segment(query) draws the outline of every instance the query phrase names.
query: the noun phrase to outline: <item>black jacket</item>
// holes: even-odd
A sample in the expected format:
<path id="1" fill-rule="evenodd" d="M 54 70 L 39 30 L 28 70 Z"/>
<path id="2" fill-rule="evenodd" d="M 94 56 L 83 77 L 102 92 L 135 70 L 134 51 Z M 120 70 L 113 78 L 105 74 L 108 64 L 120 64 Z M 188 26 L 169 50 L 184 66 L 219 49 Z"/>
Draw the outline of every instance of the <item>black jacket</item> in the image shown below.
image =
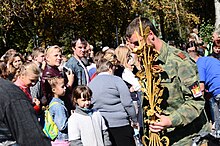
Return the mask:
<path id="1" fill-rule="evenodd" d="M 0 143 L 5 141 L 7 140 L 12 141 L 16 141 L 19 146 L 47 146 L 51 145 L 50 141 L 45 135 L 42 130 L 42 128 L 39 124 L 33 108 L 30 101 L 22 91 L 15 85 L 9 81 L 3 80 L 5 79 L 0 79 Z"/>

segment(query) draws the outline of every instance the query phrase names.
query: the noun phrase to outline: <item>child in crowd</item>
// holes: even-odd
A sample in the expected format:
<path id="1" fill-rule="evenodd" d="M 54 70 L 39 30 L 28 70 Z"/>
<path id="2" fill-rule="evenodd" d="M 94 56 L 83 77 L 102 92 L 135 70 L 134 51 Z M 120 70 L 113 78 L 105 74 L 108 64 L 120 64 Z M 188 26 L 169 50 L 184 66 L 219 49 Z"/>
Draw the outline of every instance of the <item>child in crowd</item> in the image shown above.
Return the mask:
<path id="1" fill-rule="evenodd" d="M 65 106 L 63 101 L 60 98 L 60 97 L 65 95 L 66 89 L 64 81 L 64 78 L 60 77 L 54 77 L 49 79 L 48 80 L 49 84 L 50 84 L 53 95 L 53 97 L 49 105 L 54 104 L 50 107 L 49 111 L 53 119 L 59 130 L 58 136 L 57 137 L 54 142 L 51 142 L 52 146 L 69 146 L 68 137 L 67 126 L 69 125 L 67 124 L 68 118 L 68 112 Z"/>
<path id="2" fill-rule="evenodd" d="M 32 51 L 32 58 L 33 58 L 32 62 L 36 64 L 42 72 L 43 69 L 42 68 L 43 65 L 45 67 L 46 62 L 44 60 L 44 49 L 40 47 L 36 47 L 38 48 L 34 48 Z M 38 81 L 36 82 L 35 86 L 31 87 L 30 89 L 32 97 L 35 97 L 39 99 L 40 101 L 41 99 L 41 103 L 44 103 L 43 94 L 41 84 L 41 76 L 40 76 Z M 41 74 L 42 76 L 42 73 Z"/>
<path id="3" fill-rule="evenodd" d="M 40 71 L 37 65 L 31 62 L 29 63 L 27 63 L 21 66 L 17 71 L 14 80 L 15 78 L 15 80 L 14 84 L 18 86 L 26 95 L 32 103 L 37 114 L 40 110 L 40 101 L 36 98 L 31 96 L 30 91 L 30 87 L 35 85 L 40 75 Z"/>
<path id="4" fill-rule="evenodd" d="M 38 48 L 34 48 L 32 51 L 32 56 L 33 60 L 32 61 L 37 64 L 39 68 L 43 70 L 45 67 L 46 63 L 44 57 L 44 55 L 45 49 L 40 47 L 36 47 Z"/>
<path id="5" fill-rule="evenodd" d="M 94 109 L 92 109 L 91 100 L 92 96 L 92 92 L 90 88 L 86 86 L 77 86 L 73 92 L 73 102 L 76 103 L 76 109 L 72 115 L 70 117 L 68 121 L 68 129 L 69 141 L 71 142 L 71 146 L 110 146 L 111 144 L 110 139 L 109 141 L 109 136 L 105 122 L 103 118 L 99 112 Z"/>

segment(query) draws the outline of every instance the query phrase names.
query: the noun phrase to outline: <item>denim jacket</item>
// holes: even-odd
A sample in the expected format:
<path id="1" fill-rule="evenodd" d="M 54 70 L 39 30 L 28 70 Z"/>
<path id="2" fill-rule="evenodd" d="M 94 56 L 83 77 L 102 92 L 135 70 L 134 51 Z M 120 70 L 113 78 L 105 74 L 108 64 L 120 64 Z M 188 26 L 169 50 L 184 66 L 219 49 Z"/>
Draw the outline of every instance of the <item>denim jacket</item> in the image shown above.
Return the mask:
<path id="1" fill-rule="evenodd" d="M 54 122 L 55 122 L 59 130 L 59 131 L 58 135 L 56 139 L 59 140 L 68 140 L 68 131 L 67 127 L 68 123 L 68 112 L 65 106 L 63 101 L 59 98 L 55 98 L 55 97 L 51 100 L 50 104 L 52 104 L 54 102 L 58 102 L 58 103 L 51 106 L 49 110 Z"/>
<path id="2" fill-rule="evenodd" d="M 65 66 L 68 68 L 69 68 L 73 71 L 74 75 L 74 80 L 73 87 L 76 87 L 78 85 L 87 85 L 86 73 L 85 73 L 84 69 L 79 62 L 75 57 L 71 57 L 67 62 Z"/>

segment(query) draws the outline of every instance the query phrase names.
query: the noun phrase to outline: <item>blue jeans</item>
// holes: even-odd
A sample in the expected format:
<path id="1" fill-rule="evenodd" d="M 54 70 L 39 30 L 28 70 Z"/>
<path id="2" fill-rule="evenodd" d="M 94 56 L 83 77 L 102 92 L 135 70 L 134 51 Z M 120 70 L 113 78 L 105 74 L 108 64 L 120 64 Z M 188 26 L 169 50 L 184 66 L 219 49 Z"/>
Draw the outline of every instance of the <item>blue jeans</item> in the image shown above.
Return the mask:
<path id="1" fill-rule="evenodd" d="M 211 120 L 213 124 L 215 122 L 214 109 L 214 105 L 215 101 L 214 97 L 212 97 L 209 99 L 210 110 L 211 116 Z"/>
<path id="2" fill-rule="evenodd" d="M 210 108 L 211 118 L 212 122 L 215 122 L 218 117 L 219 119 L 220 110 L 219 112 L 220 108 L 220 94 L 219 94 L 215 97 L 211 97 L 209 100 Z"/>

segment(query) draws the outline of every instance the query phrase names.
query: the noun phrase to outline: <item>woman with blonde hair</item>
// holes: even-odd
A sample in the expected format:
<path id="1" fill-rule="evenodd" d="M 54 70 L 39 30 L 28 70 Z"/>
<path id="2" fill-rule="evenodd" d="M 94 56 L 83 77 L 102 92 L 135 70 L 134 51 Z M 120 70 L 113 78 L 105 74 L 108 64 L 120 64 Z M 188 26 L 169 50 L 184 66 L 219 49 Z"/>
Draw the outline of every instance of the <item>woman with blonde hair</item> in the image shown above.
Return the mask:
<path id="1" fill-rule="evenodd" d="M 30 87 L 36 85 L 34 84 L 38 81 L 40 74 L 40 70 L 36 64 L 32 62 L 22 65 L 17 71 L 15 77 L 16 81 L 13 83 L 16 85 L 25 93 L 28 98 L 32 103 L 36 112 L 38 113 L 40 110 L 40 102 L 37 98 L 33 98 L 30 93 Z"/>
<path id="2" fill-rule="evenodd" d="M 131 52 L 128 47 L 121 45 L 117 47 L 115 51 L 115 54 L 117 58 L 121 65 L 122 65 L 127 68 L 130 68 L 132 71 L 132 65 L 134 64 L 128 64 L 129 59 L 132 59 L 131 56 Z M 130 60 L 132 61 L 134 60 Z"/>
<path id="3" fill-rule="evenodd" d="M 140 85 L 138 80 L 133 73 L 134 61 L 133 57 L 131 56 L 131 52 L 129 48 L 125 46 L 118 46 L 115 51 L 116 57 L 117 55 L 117 60 L 118 60 L 121 67 L 122 68 L 123 68 L 122 72 L 121 77 L 124 81 L 128 87 L 129 88 L 131 97 L 133 101 L 138 119 L 138 121 L 140 125 L 141 128 L 142 126 L 142 120 L 141 103 L 141 85 Z M 136 128 L 136 134 L 139 134 L 138 130 Z"/>
<path id="4" fill-rule="evenodd" d="M 123 66 L 124 69 L 122 73 L 122 79 L 128 83 L 132 85 L 132 88 L 131 86 L 130 91 L 136 91 L 140 90 L 141 87 L 139 83 L 137 78 L 135 76 L 132 71 L 133 71 L 134 61 L 133 57 L 131 56 L 131 52 L 128 47 L 124 46 L 120 46 L 118 47 L 117 47 L 115 51 L 115 55 L 117 56 L 117 60 L 118 60 L 120 65 Z"/>
<path id="5" fill-rule="evenodd" d="M 68 70 L 63 72 L 62 72 L 57 68 L 61 65 L 62 59 L 62 50 L 59 46 L 55 45 L 54 46 L 50 46 L 47 50 L 46 48 L 45 56 L 46 62 L 46 66 L 42 73 L 42 79 L 41 83 L 42 89 L 44 96 L 45 103 L 41 103 L 45 105 L 49 104 L 53 96 L 53 93 L 51 93 L 51 88 L 48 82 L 49 77 L 50 78 L 57 77 L 63 77 L 65 80 L 65 84 L 67 88 L 67 91 L 64 97 L 62 98 L 63 100 L 64 101 L 69 113 L 72 108 L 70 100 L 71 96 L 72 85 L 74 80 L 74 76 L 72 72 Z"/>

